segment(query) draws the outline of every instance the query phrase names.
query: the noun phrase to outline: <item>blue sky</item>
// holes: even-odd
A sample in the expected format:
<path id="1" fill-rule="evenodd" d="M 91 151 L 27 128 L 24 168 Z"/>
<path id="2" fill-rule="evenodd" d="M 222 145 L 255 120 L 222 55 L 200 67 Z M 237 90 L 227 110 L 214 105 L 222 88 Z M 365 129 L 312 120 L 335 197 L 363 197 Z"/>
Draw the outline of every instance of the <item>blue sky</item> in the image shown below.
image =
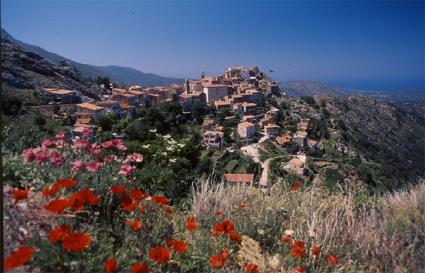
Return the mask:
<path id="1" fill-rule="evenodd" d="M 86 0 L 54 0 L 2 0 L 2 27 L 18 39 L 41 47 L 80 62 L 99 65 L 116 65 L 127 66 L 162 75 L 182 77 L 197 77 L 203 67 L 208 75 L 220 72 L 229 66 L 257 64 L 260 68 L 274 70 L 273 77 L 278 80 L 303 79 L 314 79 L 341 82 L 371 81 L 400 82 L 424 84 L 425 70 L 425 2 L 365 1 L 302 1 L 298 2 L 284 1 L 154 1 L 106 0 L 102 1 Z"/>

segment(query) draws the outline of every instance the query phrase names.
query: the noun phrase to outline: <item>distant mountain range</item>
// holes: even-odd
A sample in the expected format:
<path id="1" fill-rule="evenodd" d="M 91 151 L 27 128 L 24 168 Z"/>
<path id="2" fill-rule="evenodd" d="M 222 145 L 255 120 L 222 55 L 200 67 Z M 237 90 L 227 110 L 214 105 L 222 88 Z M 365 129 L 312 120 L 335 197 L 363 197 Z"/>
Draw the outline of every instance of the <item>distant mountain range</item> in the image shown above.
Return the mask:
<path id="1" fill-rule="evenodd" d="M 115 66 L 98 66 L 76 62 L 60 55 L 48 51 L 38 46 L 28 44 L 15 38 L 2 28 L 1 31 L 1 37 L 27 50 L 37 54 L 55 64 L 58 64 L 63 61 L 67 61 L 79 71 L 80 71 L 82 76 L 86 78 L 109 77 L 111 81 L 127 87 L 133 85 L 137 85 L 150 87 L 162 85 L 168 85 L 172 83 L 181 83 L 185 80 L 176 78 L 164 77 L 151 73 L 145 73 L 134 68 Z"/>
<path id="2" fill-rule="evenodd" d="M 370 90 L 350 89 L 342 87 L 336 84 L 319 81 L 294 80 L 292 81 L 280 82 L 279 85 L 281 91 L 295 97 L 310 96 L 328 94 L 334 94 L 342 96 L 348 96 L 354 94 L 360 94 L 394 103 L 414 103 L 418 102 L 425 103 L 425 90 L 375 90 Z"/>

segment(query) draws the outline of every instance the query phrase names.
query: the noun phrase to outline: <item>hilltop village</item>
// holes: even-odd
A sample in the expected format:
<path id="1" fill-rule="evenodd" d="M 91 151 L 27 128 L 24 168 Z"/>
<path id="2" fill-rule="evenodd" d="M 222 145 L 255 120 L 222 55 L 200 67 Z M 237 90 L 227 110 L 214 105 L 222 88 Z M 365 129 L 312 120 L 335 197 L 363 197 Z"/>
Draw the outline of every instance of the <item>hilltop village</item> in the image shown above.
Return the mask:
<path id="1" fill-rule="evenodd" d="M 308 103 L 295 99 L 280 92 L 278 85 L 255 66 L 252 67 L 231 67 L 216 77 L 201 75 L 199 80 L 187 80 L 182 84 L 175 84 L 150 88 L 138 86 L 132 86 L 127 89 L 110 86 L 101 86 L 105 91 L 98 100 L 81 97 L 77 91 L 55 88 L 45 88 L 44 91 L 54 98 L 55 102 L 67 106 L 73 122 L 72 135 L 80 136 L 84 129 L 95 127 L 96 120 L 105 115 L 112 114 L 120 118 L 131 117 L 137 110 L 157 106 L 163 103 L 178 103 L 184 116 L 189 116 L 203 107 L 207 107 L 212 114 L 203 115 L 199 121 L 203 146 L 219 152 L 214 154 L 218 161 L 223 151 L 231 152 L 238 150 L 260 165 L 259 171 L 248 173 L 231 170 L 223 175 L 224 180 L 232 184 L 257 185 L 261 188 L 267 188 L 270 175 L 269 170 L 274 159 L 281 159 L 282 165 L 277 167 L 279 171 L 291 174 L 295 177 L 320 180 L 319 176 L 312 177 L 306 165 L 308 154 L 319 156 L 324 149 L 324 142 L 320 140 L 324 132 L 320 132 L 320 124 L 311 124 L 310 118 L 320 119 L 320 114 Z M 350 151 L 343 145 L 338 145 L 337 150 L 355 156 L 354 152 Z M 115 137 L 125 137 L 125 132 L 115 133 Z M 324 166 L 330 165 L 322 162 Z"/>

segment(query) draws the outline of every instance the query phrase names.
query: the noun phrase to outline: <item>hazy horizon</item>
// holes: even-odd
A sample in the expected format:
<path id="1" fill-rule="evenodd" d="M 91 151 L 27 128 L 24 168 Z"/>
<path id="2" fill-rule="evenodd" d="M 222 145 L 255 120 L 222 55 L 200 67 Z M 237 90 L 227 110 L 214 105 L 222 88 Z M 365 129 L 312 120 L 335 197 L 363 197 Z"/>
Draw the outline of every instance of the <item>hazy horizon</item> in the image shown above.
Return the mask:
<path id="1" fill-rule="evenodd" d="M 145 72 L 180 78 L 194 78 L 199 76 L 203 68 L 208 75 L 214 75 L 225 70 L 228 66 L 257 65 L 265 71 L 273 70 L 272 76 L 276 81 L 297 80 L 318 80 L 340 84 L 345 87 L 355 86 L 367 89 L 383 86 L 410 89 L 425 88 L 425 2 L 387 2 L 383 1 L 359 2 L 274 2 L 254 1 L 244 2 L 236 1 L 202 2 L 184 1 L 179 3 L 172 1 L 39 1 L 29 9 L 30 0 L 3 0 L 2 5 L 2 27 L 17 39 L 43 48 L 78 62 L 96 65 L 112 65 L 132 67 Z"/>

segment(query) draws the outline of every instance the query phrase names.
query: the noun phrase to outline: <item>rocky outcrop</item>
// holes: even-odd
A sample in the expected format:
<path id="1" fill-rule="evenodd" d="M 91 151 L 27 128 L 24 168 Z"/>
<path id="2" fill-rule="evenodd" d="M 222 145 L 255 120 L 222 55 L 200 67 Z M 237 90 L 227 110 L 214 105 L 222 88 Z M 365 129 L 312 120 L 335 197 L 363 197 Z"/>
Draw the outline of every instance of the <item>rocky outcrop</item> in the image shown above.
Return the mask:
<path id="1" fill-rule="evenodd" d="M 74 89 L 85 95 L 96 98 L 101 91 L 96 85 L 92 84 L 83 77 L 80 72 L 67 61 L 63 61 L 58 64 L 54 64 L 46 59 L 32 52 L 27 51 L 5 39 L 1 39 L 2 51 L 2 81 L 16 88 L 35 89 L 40 89 L 44 87 L 60 87 Z"/>

